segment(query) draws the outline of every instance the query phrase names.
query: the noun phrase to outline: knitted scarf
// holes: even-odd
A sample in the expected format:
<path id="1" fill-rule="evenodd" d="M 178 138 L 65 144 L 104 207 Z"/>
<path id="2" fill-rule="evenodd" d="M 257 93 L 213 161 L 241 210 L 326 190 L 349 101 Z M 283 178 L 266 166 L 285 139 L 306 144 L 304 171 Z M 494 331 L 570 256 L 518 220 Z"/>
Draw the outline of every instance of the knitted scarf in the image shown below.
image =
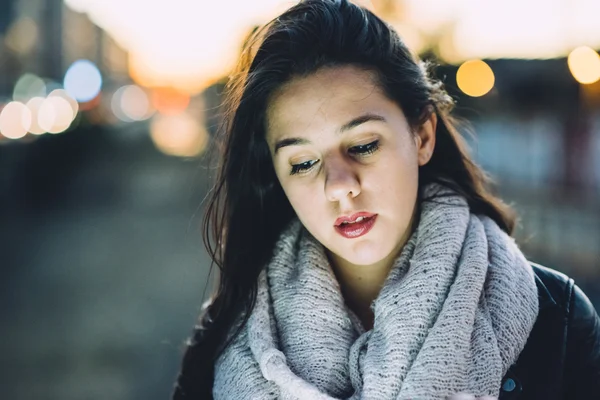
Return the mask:
<path id="1" fill-rule="evenodd" d="M 395 261 L 378 296 L 370 305 L 374 315 L 374 327 L 366 333 L 357 317 L 346 305 L 340 288 L 322 245 L 295 219 L 282 234 L 276 246 L 273 258 L 259 276 L 256 304 L 240 335 L 227 347 L 216 362 L 213 394 L 215 399 L 352 399 L 442 399 L 459 392 L 498 396 L 502 378 L 524 347 L 538 314 L 538 297 L 532 269 L 513 240 L 488 217 L 471 213 L 464 198 L 438 184 L 430 184 L 423 194 L 446 193 L 451 196 L 422 203 L 419 224 Z"/>

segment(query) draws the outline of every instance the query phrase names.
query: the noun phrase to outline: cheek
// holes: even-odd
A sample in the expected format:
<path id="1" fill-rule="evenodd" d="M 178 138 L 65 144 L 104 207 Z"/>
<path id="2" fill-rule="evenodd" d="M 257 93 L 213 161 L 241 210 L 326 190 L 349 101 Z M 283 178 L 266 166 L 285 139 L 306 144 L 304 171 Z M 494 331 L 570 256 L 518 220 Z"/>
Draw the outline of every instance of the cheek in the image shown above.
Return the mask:
<path id="1" fill-rule="evenodd" d="M 318 198 L 318 193 L 316 193 L 315 186 L 307 183 L 297 182 L 282 182 L 282 187 L 290 203 L 298 216 L 302 218 L 309 217 L 316 212 L 315 204 Z"/>
<path id="2" fill-rule="evenodd" d="M 395 191 L 400 189 L 407 184 L 417 179 L 418 175 L 418 161 L 416 151 L 408 146 L 404 146 L 387 153 L 379 160 L 374 168 L 367 170 L 369 175 L 365 182 L 377 182 L 379 187 L 376 189 L 387 191 Z"/>
<path id="3" fill-rule="evenodd" d="M 380 164 L 376 169 L 369 171 L 369 175 L 365 177 L 363 186 L 366 194 L 370 201 L 368 205 L 373 205 L 382 212 L 386 212 L 395 219 L 398 218 L 403 219 L 405 215 L 409 215 L 413 212 L 411 208 L 416 198 L 418 187 L 418 167 L 416 157 L 403 154 L 388 158 L 387 157 L 386 162 Z M 403 221 L 395 221 L 398 223 Z"/>
<path id="4" fill-rule="evenodd" d="M 290 203 L 295 212 L 302 223 L 314 236 L 319 236 L 318 232 L 321 226 L 323 221 L 328 219 L 327 210 L 324 204 L 326 204 L 322 188 L 320 191 L 316 184 L 303 183 L 297 182 L 298 184 L 291 185 L 283 188 Z"/>

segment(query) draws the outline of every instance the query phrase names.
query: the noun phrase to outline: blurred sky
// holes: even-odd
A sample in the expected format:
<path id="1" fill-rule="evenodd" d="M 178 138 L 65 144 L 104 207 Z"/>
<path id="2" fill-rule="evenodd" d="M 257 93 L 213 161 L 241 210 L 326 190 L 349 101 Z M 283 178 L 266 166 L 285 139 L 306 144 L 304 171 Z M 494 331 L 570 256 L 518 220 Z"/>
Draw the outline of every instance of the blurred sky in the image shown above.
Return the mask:
<path id="1" fill-rule="evenodd" d="M 417 52 L 429 43 L 427 38 L 442 42 L 440 50 L 445 61 L 456 63 L 473 58 L 548 58 L 565 56 L 577 46 L 600 47 L 600 31 L 597 18 L 600 13 L 600 0 L 515 0 L 493 1 L 467 0 L 372 0 L 356 0 L 360 3 L 385 16 L 387 21 L 395 25 L 410 47 Z M 111 34 L 130 54 L 131 67 L 141 79 L 154 84 L 169 80 L 201 87 L 206 80 L 222 73 L 224 66 L 233 64 L 242 39 L 253 25 L 260 24 L 277 15 L 296 2 L 288 0 L 225 0 L 221 1 L 193 0 L 170 0 L 166 9 L 166 2 L 141 0 L 65 0 L 66 4 L 75 10 L 88 13 L 92 20 Z"/>
<path id="2" fill-rule="evenodd" d="M 95 123 L 113 123 L 151 120 L 152 139 L 165 153 L 186 156 L 196 154 L 206 146 L 206 136 L 202 131 L 201 113 L 193 117 L 183 111 L 208 107 L 200 94 L 208 88 L 219 84 L 232 71 L 243 42 L 253 28 L 270 20 L 295 4 L 297 0 L 172 0 L 168 2 L 139 0 L 15 0 L 14 20 L 0 39 L 6 49 L 3 76 L 10 84 L 0 85 L 0 138 L 33 140 L 32 135 L 63 132 L 76 124 L 78 115 L 87 111 Z M 456 83 L 461 91 L 471 97 L 480 97 L 499 89 L 496 73 L 484 60 L 515 58 L 534 59 L 562 59 L 561 63 L 582 86 L 583 97 L 600 98 L 600 54 L 600 29 L 595 18 L 600 14 L 600 0 L 511 0 L 501 1 L 449 0 L 353 0 L 370 9 L 395 28 L 413 52 L 435 58 L 441 64 L 460 66 L 456 75 Z M 544 68 L 551 80 L 564 81 L 548 65 Z M 173 132 L 188 132 L 177 137 Z M 565 82 L 571 82 L 561 70 Z"/>

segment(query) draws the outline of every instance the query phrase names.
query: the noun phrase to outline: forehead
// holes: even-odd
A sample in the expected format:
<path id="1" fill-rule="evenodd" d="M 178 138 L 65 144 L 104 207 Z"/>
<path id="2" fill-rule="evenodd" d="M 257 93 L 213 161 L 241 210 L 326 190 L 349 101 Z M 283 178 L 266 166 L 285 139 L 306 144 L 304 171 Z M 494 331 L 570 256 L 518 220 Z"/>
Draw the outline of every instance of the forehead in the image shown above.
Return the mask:
<path id="1" fill-rule="evenodd" d="M 266 115 L 267 129 L 267 140 L 271 142 L 282 136 L 301 136 L 306 132 L 330 128 L 336 129 L 353 117 L 368 112 L 383 114 L 391 107 L 391 102 L 383 93 L 377 83 L 373 72 L 349 66 L 322 69 L 306 77 L 296 78 L 285 84 L 273 93 L 268 102 Z"/>

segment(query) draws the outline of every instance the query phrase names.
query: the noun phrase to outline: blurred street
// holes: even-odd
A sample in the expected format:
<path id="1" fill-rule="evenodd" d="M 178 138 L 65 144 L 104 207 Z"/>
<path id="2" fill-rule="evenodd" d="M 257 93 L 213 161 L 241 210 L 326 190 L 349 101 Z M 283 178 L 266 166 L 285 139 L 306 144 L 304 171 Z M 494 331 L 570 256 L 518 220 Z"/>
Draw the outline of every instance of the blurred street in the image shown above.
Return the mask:
<path id="1" fill-rule="evenodd" d="M 5 149 L 0 147 L 1 193 L 9 193 L 13 204 L 2 204 L 0 231 L 3 270 L 0 323 L 4 327 L 0 350 L 3 355 L 0 376 L 3 399 L 167 399 L 179 364 L 184 334 L 190 331 L 199 308 L 208 265 L 201 243 L 199 206 L 207 175 L 199 162 L 186 162 L 159 154 L 147 138 L 117 148 L 108 133 L 91 131 L 71 134 L 97 135 L 95 142 L 76 140 L 68 150 L 40 143 L 20 149 L 32 157 L 41 156 L 40 149 L 54 154 L 45 154 L 46 166 L 19 176 L 20 186 L 6 186 Z M 81 160 L 82 147 L 102 143 L 105 151 Z"/>

